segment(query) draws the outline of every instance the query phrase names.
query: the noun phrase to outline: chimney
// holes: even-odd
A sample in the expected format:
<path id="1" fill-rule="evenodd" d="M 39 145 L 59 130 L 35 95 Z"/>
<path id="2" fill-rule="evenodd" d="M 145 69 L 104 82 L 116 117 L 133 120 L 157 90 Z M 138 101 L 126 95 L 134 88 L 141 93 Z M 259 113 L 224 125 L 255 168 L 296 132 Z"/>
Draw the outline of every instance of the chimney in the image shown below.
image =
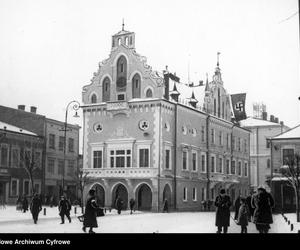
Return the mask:
<path id="1" fill-rule="evenodd" d="M 21 110 L 25 111 L 25 105 L 18 105 L 18 109 Z"/>
<path id="2" fill-rule="evenodd" d="M 270 122 L 274 122 L 274 115 L 270 115 Z"/>
<path id="3" fill-rule="evenodd" d="M 275 117 L 274 121 L 275 123 L 279 123 L 279 118 L 277 117 Z"/>
<path id="4" fill-rule="evenodd" d="M 33 113 L 35 113 L 36 115 L 37 107 L 33 106 L 30 107 L 30 112 Z"/>
<path id="5" fill-rule="evenodd" d="M 263 120 L 267 120 L 267 113 L 268 112 L 264 111 L 262 113 L 262 118 Z"/>

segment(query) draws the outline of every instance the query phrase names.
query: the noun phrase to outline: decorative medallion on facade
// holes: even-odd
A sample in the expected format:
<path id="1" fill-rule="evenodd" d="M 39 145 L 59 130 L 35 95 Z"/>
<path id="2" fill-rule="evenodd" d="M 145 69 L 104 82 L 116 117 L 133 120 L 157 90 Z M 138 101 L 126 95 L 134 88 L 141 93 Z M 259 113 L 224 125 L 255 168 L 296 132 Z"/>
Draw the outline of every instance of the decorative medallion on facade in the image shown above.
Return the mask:
<path id="1" fill-rule="evenodd" d="M 146 120 L 141 120 L 139 123 L 139 128 L 143 131 L 145 131 L 149 129 L 149 125 L 150 126 L 148 121 Z"/>
<path id="2" fill-rule="evenodd" d="M 96 125 L 95 123 L 93 127 L 95 132 L 97 133 L 101 133 L 103 130 L 103 125 L 100 123 L 96 123 Z"/>

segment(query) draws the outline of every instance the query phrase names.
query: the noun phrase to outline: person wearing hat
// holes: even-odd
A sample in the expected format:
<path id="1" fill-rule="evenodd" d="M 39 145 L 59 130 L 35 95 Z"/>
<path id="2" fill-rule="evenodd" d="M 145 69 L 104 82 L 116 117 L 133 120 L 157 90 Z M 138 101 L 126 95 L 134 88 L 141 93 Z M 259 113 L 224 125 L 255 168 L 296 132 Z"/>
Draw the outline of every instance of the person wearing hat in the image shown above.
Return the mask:
<path id="1" fill-rule="evenodd" d="M 218 228 L 217 233 L 221 233 L 223 227 L 223 233 L 227 233 L 228 228 L 230 225 L 230 208 L 231 204 L 230 197 L 227 195 L 226 194 L 225 189 L 221 189 L 220 192 L 220 193 L 216 198 L 214 203 L 217 209 L 216 210 L 216 219 L 215 224 L 217 227 Z"/>
<path id="2" fill-rule="evenodd" d="M 61 223 L 59 224 L 64 224 L 65 221 L 64 220 L 65 215 L 68 219 L 70 224 L 71 222 L 70 213 L 71 207 L 71 203 L 66 199 L 64 195 L 61 196 L 61 201 L 60 199 L 58 207 L 60 218 L 61 216 Z"/>
<path id="3" fill-rule="evenodd" d="M 82 230 L 85 232 L 86 232 L 86 228 L 89 227 L 89 233 L 95 233 L 93 230 L 93 228 L 97 228 L 98 227 L 97 220 L 97 210 L 99 207 L 97 204 L 95 194 L 96 191 L 93 189 L 92 188 L 89 192 L 89 196 L 86 203 L 84 218 L 83 222 L 83 226 Z"/>
<path id="4" fill-rule="evenodd" d="M 42 204 L 38 194 L 34 194 L 34 198 L 33 196 L 30 206 L 30 210 L 32 214 L 33 219 L 35 224 L 37 224 L 39 214 L 42 209 Z"/>
<path id="5" fill-rule="evenodd" d="M 251 201 L 251 205 L 255 208 L 253 218 L 253 222 L 256 226 L 256 228 L 259 232 L 260 233 L 268 233 L 270 226 L 273 222 L 272 213 L 272 209 L 274 206 L 274 200 L 271 194 L 267 192 L 265 188 L 263 186 L 259 186 L 257 190 L 257 194 L 253 196 Z"/>

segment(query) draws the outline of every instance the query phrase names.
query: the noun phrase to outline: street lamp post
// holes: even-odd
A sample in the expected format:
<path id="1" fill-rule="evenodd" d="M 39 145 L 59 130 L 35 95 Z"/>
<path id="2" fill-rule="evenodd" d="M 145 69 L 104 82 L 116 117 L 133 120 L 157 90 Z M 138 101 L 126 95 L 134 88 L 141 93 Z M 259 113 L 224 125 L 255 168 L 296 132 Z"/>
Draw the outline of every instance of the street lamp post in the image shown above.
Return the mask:
<path id="1" fill-rule="evenodd" d="M 70 106 L 72 105 L 73 110 L 75 110 L 75 114 L 74 117 L 79 117 L 77 113 L 77 109 L 78 111 L 80 107 L 80 103 L 78 101 L 72 100 L 74 101 L 69 102 L 66 108 L 65 116 L 64 129 L 61 131 L 64 131 L 64 152 L 63 150 L 64 156 L 64 161 L 62 175 L 62 183 L 61 194 L 59 195 L 63 195 L 63 194 L 65 190 L 65 177 L 66 159 L 66 147 L 67 137 L 66 139 L 67 131 L 67 125 L 68 111 Z"/>

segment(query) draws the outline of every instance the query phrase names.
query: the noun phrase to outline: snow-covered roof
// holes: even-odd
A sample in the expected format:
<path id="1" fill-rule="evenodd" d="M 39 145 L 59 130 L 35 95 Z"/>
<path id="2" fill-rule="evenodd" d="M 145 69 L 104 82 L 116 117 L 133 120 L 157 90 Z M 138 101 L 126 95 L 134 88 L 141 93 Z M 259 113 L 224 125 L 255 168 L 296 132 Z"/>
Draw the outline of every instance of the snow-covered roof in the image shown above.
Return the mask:
<path id="1" fill-rule="evenodd" d="M 277 136 L 273 137 L 273 139 L 292 139 L 299 138 L 300 140 L 300 124 L 295 127 Z"/>
<path id="2" fill-rule="evenodd" d="M 243 120 L 240 121 L 241 126 L 244 127 L 250 127 L 267 126 L 282 126 L 279 123 L 271 122 L 267 120 L 260 119 L 258 118 L 248 117 L 247 119 Z"/>
<path id="3" fill-rule="evenodd" d="M 203 108 L 204 103 L 205 91 L 205 85 L 193 87 L 191 87 L 183 83 L 178 83 L 170 79 L 169 84 L 169 88 L 170 94 L 172 94 L 173 88 L 175 83 L 176 83 L 176 87 L 178 92 L 180 93 L 179 98 L 179 102 L 189 105 L 188 104 L 192 96 L 193 91 L 194 93 L 195 99 L 198 101 L 197 106 Z M 172 99 L 171 96 L 170 99 Z"/>
<path id="4" fill-rule="evenodd" d="M 24 134 L 32 135 L 36 136 L 38 135 L 29 131 L 13 125 L 6 123 L 0 121 L 0 129 L 6 130 L 9 131 L 16 132 Z"/>

